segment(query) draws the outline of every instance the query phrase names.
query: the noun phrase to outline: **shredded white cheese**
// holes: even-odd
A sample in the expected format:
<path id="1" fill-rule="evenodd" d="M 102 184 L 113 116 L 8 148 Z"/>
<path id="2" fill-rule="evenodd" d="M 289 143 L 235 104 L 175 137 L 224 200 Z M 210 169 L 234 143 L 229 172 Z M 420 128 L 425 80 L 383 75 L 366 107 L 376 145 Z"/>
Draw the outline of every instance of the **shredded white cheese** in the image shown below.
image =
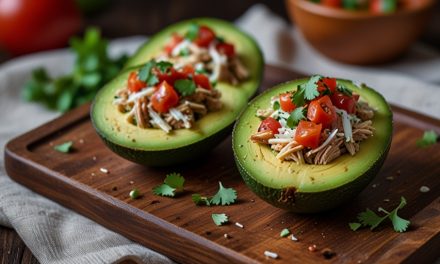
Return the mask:
<path id="1" fill-rule="evenodd" d="M 159 114 L 154 111 L 151 107 L 148 107 L 148 110 L 150 117 L 153 119 L 149 121 L 153 126 L 156 125 L 166 132 L 167 133 L 169 133 L 172 129 L 172 127 L 161 118 Z"/>
<path id="2" fill-rule="evenodd" d="M 272 138 L 268 140 L 268 143 L 271 144 L 285 143 L 289 143 L 294 140 L 293 139 L 293 138 Z"/>
<path id="3" fill-rule="evenodd" d="M 277 259 L 278 258 L 278 254 L 270 251 L 264 251 L 264 255 L 267 257 L 274 259 Z"/>
<path id="4" fill-rule="evenodd" d="M 345 110 L 340 109 L 336 108 L 336 112 L 342 116 L 342 121 L 343 125 L 344 133 L 346 140 L 346 142 L 348 142 L 352 141 L 352 127 L 349 116 Z"/>
<path id="5" fill-rule="evenodd" d="M 127 102 L 128 103 L 133 102 L 140 98 L 145 96 L 149 96 L 153 94 L 155 90 L 155 88 L 153 87 L 144 87 L 146 88 L 142 88 L 142 90 L 138 92 L 130 94 L 128 99 Z"/>
<path id="6" fill-rule="evenodd" d="M 191 125 L 186 116 L 181 113 L 178 109 L 174 108 L 170 108 L 169 111 L 169 112 L 173 118 L 179 121 L 179 120 L 183 122 L 185 128 L 191 128 Z"/>
<path id="7" fill-rule="evenodd" d="M 215 81 L 219 78 L 221 67 L 222 65 L 226 64 L 227 60 L 227 58 L 226 56 L 219 53 L 218 52 L 215 47 L 215 45 L 211 44 L 208 50 L 213 62 L 213 71 L 210 77 L 209 76 L 210 81 Z"/>
<path id="8" fill-rule="evenodd" d="M 108 174 L 109 173 L 108 169 L 104 168 L 100 168 L 100 171 L 103 173 Z"/>
<path id="9" fill-rule="evenodd" d="M 328 137 L 319 147 L 308 152 L 306 155 L 309 156 L 315 153 L 320 151 L 321 150 L 330 143 L 330 142 L 336 135 L 338 131 L 338 129 L 334 129 L 330 134 Z"/>
<path id="10" fill-rule="evenodd" d="M 240 228 L 244 228 L 244 226 L 240 223 L 236 222 L 235 225 Z"/>
<path id="11" fill-rule="evenodd" d="M 185 39 L 176 46 L 174 48 L 171 53 L 171 55 L 175 57 L 179 55 L 182 50 L 189 48 L 189 47 L 191 44 L 191 42 L 189 40 Z"/>

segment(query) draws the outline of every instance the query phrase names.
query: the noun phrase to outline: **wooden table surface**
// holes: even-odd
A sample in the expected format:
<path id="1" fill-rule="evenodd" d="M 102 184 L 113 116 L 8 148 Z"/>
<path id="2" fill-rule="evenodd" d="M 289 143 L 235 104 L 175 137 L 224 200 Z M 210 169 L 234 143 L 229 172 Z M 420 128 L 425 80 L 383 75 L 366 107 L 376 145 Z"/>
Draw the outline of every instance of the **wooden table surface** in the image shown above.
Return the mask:
<path id="1" fill-rule="evenodd" d="M 108 38 L 115 38 L 134 35 L 150 35 L 156 32 L 165 26 L 183 19 L 200 16 L 211 16 L 233 21 L 246 11 L 249 7 L 256 3 L 263 3 L 287 21 L 287 14 L 284 8 L 284 1 L 276 0 L 242 0 L 238 1 L 232 0 L 213 1 L 199 0 L 167 0 L 155 1 L 133 0 L 129 1 L 117 0 L 110 0 L 108 6 L 102 10 L 85 18 L 84 28 L 91 25 L 100 27 L 104 36 Z M 0 226 L 0 263 L 39 263 L 15 231 L 9 228 Z M 422 38 L 422 42 L 436 48 L 440 53 L 440 16 L 434 16 L 426 32 Z M 12 58 L 0 53 L 0 63 Z M 436 7 L 436 14 L 440 13 L 440 1 L 438 1 Z"/>

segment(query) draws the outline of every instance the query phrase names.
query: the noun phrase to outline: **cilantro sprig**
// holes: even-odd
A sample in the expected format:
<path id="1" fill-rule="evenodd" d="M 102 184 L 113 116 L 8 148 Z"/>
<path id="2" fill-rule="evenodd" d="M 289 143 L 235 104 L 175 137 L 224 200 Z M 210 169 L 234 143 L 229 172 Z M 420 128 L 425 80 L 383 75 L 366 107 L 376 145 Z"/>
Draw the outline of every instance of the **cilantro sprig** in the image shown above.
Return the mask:
<path id="1" fill-rule="evenodd" d="M 309 80 L 304 84 L 300 85 L 295 93 L 292 97 L 292 101 L 295 105 L 297 107 L 305 105 L 306 100 L 312 100 L 319 96 L 318 85 L 318 81 L 323 77 L 319 75 L 313 75 L 315 76 L 311 76 Z"/>
<path id="2" fill-rule="evenodd" d="M 67 153 L 71 152 L 73 143 L 72 141 L 67 141 L 67 142 L 54 146 L 54 149 L 59 152 L 66 153 Z"/>
<path id="3" fill-rule="evenodd" d="M 292 111 L 290 115 L 286 121 L 286 125 L 291 128 L 293 128 L 298 125 L 299 121 L 307 118 L 305 116 L 305 110 L 307 110 L 303 107 L 299 107 Z"/>
<path id="4" fill-rule="evenodd" d="M 223 214 L 212 214 L 212 218 L 214 222 L 217 226 L 220 226 L 228 222 L 229 221 L 229 217 L 226 214 L 222 213 Z"/>
<path id="5" fill-rule="evenodd" d="M 149 61 L 139 69 L 138 74 L 138 79 L 146 83 L 147 83 L 148 86 L 152 86 L 156 85 L 159 81 L 159 80 L 156 75 L 152 72 L 153 69 L 156 65 L 157 64 L 155 60 L 153 59 Z"/>
<path id="6" fill-rule="evenodd" d="M 431 130 L 429 131 L 425 131 L 422 137 L 418 139 L 416 143 L 418 147 L 425 148 L 434 145 L 439 141 L 440 137 L 435 131 Z"/>
<path id="7" fill-rule="evenodd" d="M 196 85 L 194 81 L 193 80 L 185 79 L 178 79 L 180 80 L 176 80 L 174 84 L 174 88 L 183 96 L 188 96 L 194 93 L 196 89 Z"/>
<path id="8" fill-rule="evenodd" d="M 51 109 L 61 112 L 65 112 L 87 102 L 92 100 L 99 89 L 116 76 L 122 68 L 127 59 L 126 54 L 116 58 L 110 58 L 107 51 L 108 44 L 107 40 L 102 37 L 98 29 L 94 28 L 88 28 L 85 33 L 82 39 L 75 37 L 71 38 L 70 43 L 70 47 L 75 57 L 73 69 L 70 73 L 57 77 L 51 77 L 44 68 L 37 68 L 33 70 L 31 78 L 24 85 L 22 92 L 22 96 L 25 101 L 37 102 Z"/>
<path id="9" fill-rule="evenodd" d="M 359 222 L 349 223 L 349 227 L 354 231 L 358 230 L 361 227 L 370 227 L 370 230 L 373 230 L 381 224 L 384 220 L 389 219 L 392 223 L 393 227 L 396 232 L 405 232 L 410 224 L 410 221 L 402 218 L 398 215 L 398 211 L 406 205 L 406 199 L 402 196 L 400 203 L 393 211 L 389 212 L 381 207 L 378 208 L 378 211 L 383 213 L 386 215 L 380 216 L 371 210 L 367 208 L 366 211 L 362 212 L 358 214 L 357 218 Z"/>
<path id="10" fill-rule="evenodd" d="M 210 198 L 202 196 L 199 194 L 193 194 L 192 197 L 193 202 L 197 205 L 200 205 L 204 204 L 208 206 L 215 205 L 229 205 L 235 203 L 237 198 L 237 193 L 235 189 L 231 188 L 225 188 L 221 182 L 219 182 L 219 189 L 216 194 L 212 197 Z"/>
<path id="11" fill-rule="evenodd" d="M 171 173 L 167 175 L 166 176 L 166 177 L 163 184 L 160 185 L 153 188 L 153 192 L 155 195 L 173 197 L 175 196 L 177 192 L 179 192 L 183 191 L 184 184 L 185 180 L 181 175 L 180 173 Z"/>
<path id="12" fill-rule="evenodd" d="M 189 29 L 185 35 L 185 38 L 191 41 L 192 41 L 197 38 L 199 32 L 200 26 L 194 23 L 189 26 Z"/>

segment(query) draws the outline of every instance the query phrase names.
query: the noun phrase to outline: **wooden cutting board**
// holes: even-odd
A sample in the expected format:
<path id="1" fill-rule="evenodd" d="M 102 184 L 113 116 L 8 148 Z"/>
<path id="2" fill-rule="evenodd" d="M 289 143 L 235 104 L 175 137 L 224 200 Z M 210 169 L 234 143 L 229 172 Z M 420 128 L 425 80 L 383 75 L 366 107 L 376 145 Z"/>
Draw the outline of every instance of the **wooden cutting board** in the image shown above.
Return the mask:
<path id="1" fill-rule="evenodd" d="M 89 119 L 89 105 L 85 105 L 8 142 L 5 153 L 5 164 L 7 172 L 14 180 L 47 197 L 86 216 L 100 224 L 146 246 L 164 254 L 181 263 L 319 263 L 324 261 L 331 263 L 420 263 L 433 261 L 440 256 L 440 145 L 424 149 L 416 147 L 416 141 L 426 129 L 433 129 L 440 133 L 440 121 L 429 118 L 394 106 L 394 133 L 392 146 L 385 164 L 373 183 L 349 204 L 331 212 L 315 215 L 298 215 L 275 208 L 261 200 L 245 186 L 234 164 L 230 137 L 205 157 L 185 166 L 156 169 L 145 167 L 124 160 L 107 149 L 96 134 Z M 348 222 L 355 220 L 357 214 L 368 207 L 374 210 L 379 206 L 389 209 L 397 205 L 402 195 L 409 203 L 401 212 L 402 216 L 411 220 L 411 229 L 405 233 L 395 233 L 389 224 L 381 226 L 376 232 L 365 229 L 354 232 L 349 229 Z M 208 196 L 215 194 L 218 188 L 218 181 L 237 190 L 239 199 L 237 204 L 230 206 L 195 206 L 191 199 L 191 193 L 200 193 Z M 162 183 L 166 173 L 179 172 L 186 178 L 185 192 L 176 198 L 166 198 L 153 195 L 151 189 Z M 296 73 L 268 66 L 262 88 L 265 89 L 274 85 L 301 76 Z M 230 224 L 218 227 L 212 222 L 211 213 L 226 213 L 230 218 Z M 67 154 L 56 152 L 53 146 L 67 141 L 74 141 L 74 152 Z M 280 231 L 288 227 L 297 238 L 297 242 L 279 236 Z M 138 188 L 143 196 L 139 199 L 131 200 L 128 193 L 134 188 Z M 337 254 L 330 259 L 325 259 L 321 251 L 326 247 Z M 264 257 L 265 250 L 276 252 L 280 256 L 275 260 Z M 428 186 L 431 190 L 424 194 L 418 189 L 422 186 Z M 314 253 L 307 249 L 315 244 L 317 249 Z M 102 173 L 99 168 L 106 168 L 110 173 Z M 244 228 L 236 227 L 235 222 L 243 224 Z"/>

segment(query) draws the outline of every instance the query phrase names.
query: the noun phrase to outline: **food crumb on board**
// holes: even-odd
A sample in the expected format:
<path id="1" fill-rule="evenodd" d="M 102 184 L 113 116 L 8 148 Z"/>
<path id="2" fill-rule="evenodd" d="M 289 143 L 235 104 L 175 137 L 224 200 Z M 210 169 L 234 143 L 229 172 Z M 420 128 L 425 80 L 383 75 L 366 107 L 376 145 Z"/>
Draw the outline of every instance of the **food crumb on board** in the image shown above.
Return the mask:
<path id="1" fill-rule="evenodd" d="M 430 190 L 430 188 L 426 186 L 421 186 L 419 190 L 420 192 L 425 193 L 429 192 Z"/>
<path id="2" fill-rule="evenodd" d="M 292 234 L 290 237 L 292 241 L 298 241 L 298 238 L 296 237 Z"/>
<path id="3" fill-rule="evenodd" d="M 205 234 L 209 236 L 210 234 L 211 236 L 211 232 L 210 231 L 206 231 Z"/>
<path id="4" fill-rule="evenodd" d="M 103 173 L 108 174 L 109 172 L 109 170 L 105 168 L 100 168 L 100 171 Z"/>
<path id="5" fill-rule="evenodd" d="M 96 155 L 95 157 L 94 155 L 92 158 L 93 161 L 96 161 L 97 159 Z"/>
<path id="6" fill-rule="evenodd" d="M 113 186 L 112 189 L 112 191 L 117 191 L 117 186 Z"/>
<path id="7" fill-rule="evenodd" d="M 372 188 L 376 188 L 377 186 L 377 184 L 373 184 L 372 187 Z"/>
<path id="8" fill-rule="evenodd" d="M 335 255 L 336 257 L 336 253 L 332 250 L 329 248 L 324 248 L 321 252 L 321 253 L 325 259 L 330 259 L 334 257 Z"/>
<path id="9" fill-rule="evenodd" d="M 95 176 L 96 174 L 92 172 L 91 175 L 91 176 Z"/>
<path id="10" fill-rule="evenodd" d="M 235 225 L 240 228 L 244 228 L 244 226 L 240 223 L 236 222 Z"/>
<path id="11" fill-rule="evenodd" d="M 386 198 L 382 200 L 385 202 L 390 202 L 390 199 Z"/>
<path id="12" fill-rule="evenodd" d="M 133 181 L 128 182 L 132 185 L 133 183 L 134 185 L 134 181 Z"/>
<path id="13" fill-rule="evenodd" d="M 85 140 L 84 142 L 84 139 L 79 139 L 79 143 L 82 144 L 84 144 Z"/>
<path id="14" fill-rule="evenodd" d="M 277 259 L 278 258 L 278 254 L 274 252 L 269 251 L 265 250 L 267 251 L 264 251 L 264 255 L 267 257 L 274 259 Z"/>
<path id="15" fill-rule="evenodd" d="M 224 235 L 224 238 L 228 239 L 231 238 L 226 232 Z"/>
<path id="16" fill-rule="evenodd" d="M 390 176 L 386 177 L 386 180 L 391 181 L 395 180 L 394 179 L 394 177 L 393 176 Z"/>
<path id="17" fill-rule="evenodd" d="M 401 174 L 401 170 L 397 170 L 396 173 L 396 175 L 400 175 Z"/>
<path id="18" fill-rule="evenodd" d="M 315 252 L 317 249 L 317 247 L 314 243 L 312 246 L 311 244 L 308 248 L 309 251 L 311 252 Z"/>

